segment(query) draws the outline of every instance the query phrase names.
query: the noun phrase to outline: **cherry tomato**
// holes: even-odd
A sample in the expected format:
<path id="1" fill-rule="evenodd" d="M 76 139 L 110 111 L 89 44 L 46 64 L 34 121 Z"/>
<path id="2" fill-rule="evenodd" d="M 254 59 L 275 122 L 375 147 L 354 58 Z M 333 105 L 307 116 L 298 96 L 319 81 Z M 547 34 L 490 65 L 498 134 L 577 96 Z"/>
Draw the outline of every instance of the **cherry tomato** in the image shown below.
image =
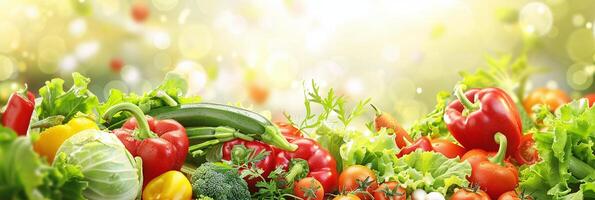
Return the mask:
<path id="1" fill-rule="evenodd" d="M 287 137 L 300 138 L 302 138 L 302 133 L 296 127 L 289 123 L 283 122 L 275 122 L 275 123 L 279 128 L 282 134 Z"/>
<path id="2" fill-rule="evenodd" d="M 467 161 L 473 166 L 479 162 L 487 160 L 487 158 L 489 153 L 484 150 L 480 149 L 474 149 L 467 152 L 461 157 L 461 161 Z"/>
<path id="3" fill-rule="evenodd" d="M 123 67 L 124 65 L 123 60 L 119 58 L 113 58 L 110 62 L 110 67 L 113 72 L 119 73 Z"/>
<path id="4" fill-rule="evenodd" d="M 558 89 L 543 88 L 539 88 L 530 93 L 523 101 L 523 105 L 525 109 L 528 113 L 532 113 L 532 106 L 539 104 L 545 104 L 549 106 L 550 111 L 553 111 L 558 108 L 558 107 L 571 101 L 570 97 L 566 93 L 565 91 Z"/>
<path id="5" fill-rule="evenodd" d="M 360 192 L 364 190 L 369 194 L 363 193 L 359 193 L 355 195 L 363 200 L 367 200 L 372 199 L 371 196 L 378 186 L 376 176 L 374 172 L 367 167 L 360 165 L 353 165 L 343 170 L 339 177 L 339 182 L 338 184 L 340 193 L 352 192 L 358 190 L 356 189 L 361 188 Z"/>
<path id="6" fill-rule="evenodd" d="M 586 98 L 588 100 L 589 104 L 590 107 L 593 106 L 594 102 L 595 104 L 595 93 L 590 93 L 592 94 L 588 94 L 583 97 Z"/>
<path id="7" fill-rule="evenodd" d="M 534 199 L 530 196 L 524 194 L 520 194 L 520 195 L 515 191 L 510 191 L 501 195 L 498 199 L 499 200 L 532 200 Z"/>
<path id="8" fill-rule="evenodd" d="M 333 198 L 333 200 L 362 200 L 359 197 L 351 194 L 346 194 L 348 195 L 338 195 Z"/>
<path id="9" fill-rule="evenodd" d="M 382 184 L 374 191 L 373 196 L 375 200 L 406 200 L 407 198 L 406 192 L 405 188 L 401 187 L 398 182 L 387 182 Z"/>
<path id="10" fill-rule="evenodd" d="M 133 4 L 131 8 L 131 13 L 134 20 L 139 23 L 143 22 L 148 18 L 149 14 L 149 8 L 146 3 L 139 1 L 138 1 L 134 3 Z"/>
<path id="11" fill-rule="evenodd" d="M 487 193 L 481 190 L 475 189 L 471 189 L 461 188 L 456 190 L 454 194 L 451 196 L 450 200 L 491 200 Z"/>
<path id="12" fill-rule="evenodd" d="M 306 177 L 297 182 L 294 187 L 294 195 L 301 198 L 305 200 L 323 200 L 324 196 L 324 191 L 322 186 L 320 182 L 317 180 L 311 177 Z"/>
<path id="13" fill-rule="evenodd" d="M 261 83 L 254 83 L 254 82 L 248 84 L 248 94 L 251 100 L 257 104 L 264 104 L 267 100 L 270 94 L 270 90 L 268 87 Z"/>
<path id="14" fill-rule="evenodd" d="M 535 142 L 533 138 L 532 134 L 526 134 L 521 137 L 520 145 L 519 146 L 519 150 L 516 155 L 514 155 L 515 162 L 521 165 L 526 164 L 530 165 L 536 163 L 539 159 L 538 151 L 536 150 L 534 146 Z"/>
<path id="15" fill-rule="evenodd" d="M 466 150 L 462 147 L 448 140 L 444 139 L 433 139 L 431 142 L 434 151 L 440 153 L 449 158 L 461 157 L 465 154 Z"/>

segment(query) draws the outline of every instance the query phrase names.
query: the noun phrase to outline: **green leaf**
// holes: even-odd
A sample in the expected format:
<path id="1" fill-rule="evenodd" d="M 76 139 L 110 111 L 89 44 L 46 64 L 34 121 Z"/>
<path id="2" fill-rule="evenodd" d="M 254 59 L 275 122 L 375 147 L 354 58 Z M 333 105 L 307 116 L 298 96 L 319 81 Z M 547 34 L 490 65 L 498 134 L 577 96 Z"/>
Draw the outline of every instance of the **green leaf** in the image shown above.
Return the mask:
<path id="1" fill-rule="evenodd" d="M 416 139 L 422 136 L 433 136 L 437 137 L 446 136 L 450 136 L 450 132 L 449 132 L 443 119 L 444 114 L 446 107 L 451 100 L 451 96 L 449 92 L 441 91 L 436 95 L 436 99 L 437 103 L 433 111 L 426 115 L 422 118 L 414 122 L 410 129 L 409 133 L 411 134 L 412 138 Z"/>
<path id="2" fill-rule="evenodd" d="M 87 186 L 86 182 L 82 181 L 83 176 L 79 166 L 67 165 L 61 163 L 60 159 L 57 159 L 57 167 L 51 167 L 37 154 L 33 150 L 30 137 L 0 137 L 0 169 L 0 196 L 4 199 L 84 199 L 82 192 Z M 0 135 L 9 135 L 14 134 L 11 130 L 0 126 Z"/>
<path id="3" fill-rule="evenodd" d="M 65 80 L 59 79 L 54 79 L 46 82 L 45 86 L 39 89 L 39 93 L 42 98 L 42 101 L 40 105 L 35 108 L 39 119 L 44 119 L 51 116 L 61 115 L 65 117 L 64 121 L 67 122 L 78 113 L 91 114 L 93 110 L 99 103 L 98 98 L 86 88 L 91 80 L 76 72 L 72 74 L 74 84 L 68 91 L 64 91 L 63 86 Z"/>
<path id="4" fill-rule="evenodd" d="M 449 159 L 439 153 L 433 152 L 422 152 L 420 149 L 412 153 L 395 160 L 395 169 L 397 180 L 406 187 L 409 192 L 418 189 L 422 189 L 426 191 L 436 191 L 446 195 L 455 189 L 453 188 L 466 187 L 470 184 L 465 178 L 471 174 L 471 165 L 467 162 L 460 162 L 459 158 Z"/>

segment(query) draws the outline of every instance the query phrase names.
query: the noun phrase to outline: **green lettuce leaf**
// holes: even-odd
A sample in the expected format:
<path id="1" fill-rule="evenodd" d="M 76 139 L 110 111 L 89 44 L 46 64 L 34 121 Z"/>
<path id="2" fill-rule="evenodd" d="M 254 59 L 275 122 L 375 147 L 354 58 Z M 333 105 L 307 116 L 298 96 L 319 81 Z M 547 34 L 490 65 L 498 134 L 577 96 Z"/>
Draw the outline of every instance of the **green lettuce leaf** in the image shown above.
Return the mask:
<path id="1" fill-rule="evenodd" d="M 55 167 L 50 166 L 37 154 L 33 150 L 30 137 L 18 137 L 9 129 L 0 126 L 0 161 L 0 195 L 1 199 L 66 199 L 71 200 L 84 199 L 82 192 L 87 186 L 87 182 L 83 181 L 83 177 L 80 166 L 69 165 L 62 162 L 58 156 Z"/>
<path id="2" fill-rule="evenodd" d="M 550 114 L 544 117 L 543 122 L 545 128 L 534 135 L 535 139 L 535 143 L 541 159 L 541 162 L 523 169 L 520 173 L 521 177 L 520 186 L 526 191 L 533 194 L 537 199 L 583 199 L 595 198 L 595 168 L 595 156 L 594 152 L 595 128 L 595 108 L 589 108 L 585 99 L 561 106 L 554 114 Z"/>
<path id="3" fill-rule="evenodd" d="M 422 189 L 426 191 L 436 191 L 445 194 L 451 193 L 455 188 L 462 187 L 467 187 L 469 183 L 466 178 L 471 174 L 471 165 L 467 162 L 460 162 L 459 158 L 449 159 L 441 154 L 434 152 L 424 152 L 418 150 L 395 160 L 394 170 L 396 174 L 396 179 L 407 188 L 408 192 L 418 189 Z"/>
<path id="4" fill-rule="evenodd" d="M 364 134 L 360 132 L 355 131 L 351 133 L 347 143 L 343 144 L 340 149 L 340 153 L 342 160 L 344 166 L 359 165 L 363 165 L 368 167 L 376 172 L 380 180 L 388 180 L 392 177 L 394 177 L 394 172 L 393 165 L 395 156 L 399 149 L 394 141 L 395 139 L 395 134 L 389 134 L 385 128 L 384 128 L 379 131 L 371 133 L 371 135 Z"/>
<path id="5" fill-rule="evenodd" d="M 443 118 L 446 107 L 451 100 L 451 94 L 445 91 L 441 91 L 436 95 L 436 99 L 437 103 L 433 111 L 426 115 L 422 118 L 415 121 L 411 127 L 409 132 L 412 138 L 416 139 L 422 136 L 430 136 L 435 137 L 450 136 L 450 132 L 448 130 Z"/>
<path id="6" fill-rule="evenodd" d="M 35 108 L 39 120 L 52 116 L 61 115 L 65 117 L 63 121 L 67 122 L 78 113 L 91 114 L 93 110 L 99 103 L 98 98 L 91 92 L 87 89 L 90 79 L 76 72 L 72 74 L 74 84 L 68 91 L 64 91 L 63 87 L 64 83 L 64 80 L 57 78 L 50 81 L 46 81 L 45 86 L 39 89 L 39 93 L 42 98 L 41 104 Z"/>

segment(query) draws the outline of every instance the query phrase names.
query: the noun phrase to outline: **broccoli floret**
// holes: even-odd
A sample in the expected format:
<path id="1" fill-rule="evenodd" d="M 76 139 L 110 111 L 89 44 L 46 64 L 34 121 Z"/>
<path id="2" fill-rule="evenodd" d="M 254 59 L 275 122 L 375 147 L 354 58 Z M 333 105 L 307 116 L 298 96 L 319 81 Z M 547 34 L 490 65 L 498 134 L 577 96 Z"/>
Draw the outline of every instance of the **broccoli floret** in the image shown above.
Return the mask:
<path id="1" fill-rule="evenodd" d="M 212 198 L 207 196 L 201 195 L 200 195 L 195 199 L 198 200 L 215 200 Z"/>
<path id="2" fill-rule="evenodd" d="M 193 191 L 196 197 L 205 196 L 210 197 L 216 200 L 246 200 L 250 199 L 250 193 L 247 184 L 239 175 L 237 171 L 226 164 L 222 163 L 213 163 L 207 162 L 197 168 L 191 178 Z"/>

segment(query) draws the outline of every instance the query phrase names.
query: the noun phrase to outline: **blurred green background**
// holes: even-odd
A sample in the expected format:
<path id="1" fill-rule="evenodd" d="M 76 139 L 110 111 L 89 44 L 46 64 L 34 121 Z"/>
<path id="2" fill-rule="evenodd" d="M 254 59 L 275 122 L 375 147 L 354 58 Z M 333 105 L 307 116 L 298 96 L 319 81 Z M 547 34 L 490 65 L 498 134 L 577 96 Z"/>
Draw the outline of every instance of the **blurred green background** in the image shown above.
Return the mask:
<path id="1" fill-rule="evenodd" d="M 333 87 L 339 93 L 354 99 L 372 98 L 373 103 L 394 114 L 406 125 L 433 109 L 436 93 L 441 90 L 450 90 L 460 78 L 459 71 L 472 71 L 486 65 L 485 56 L 498 57 L 502 55 L 527 56 L 530 65 L 542 68 L 544 72 L 531 76 L 528 89 L 545 86 L 562 88 L 575 97 L 594 91 L 593 81 L 595 69 L 595 0 L 557 0 L 535 1 L 513 0 L 426 0 L 422 1 L 406 0 L 329 0 L 325 1 L 305 0 L 268 1 L 264 0 L 158 0 L 136 1 L 96 0 L 0 0 L 0 67 L 0 102 L 4 101 L 13 89 L 26 82 L 35 91 L 51 78 L 60 77 L 70 81 L 70 72 L 77 71 L 92 78 L 90 89 L 103 100 L 111 88 L 140 93 L 156 86 L 168 71 L 182 72 L 190 82 L 190 95 L 201 95 L 205 101 L 241 103 L 272 111 L 274 118 L 280 118 L 282 110 L 299 116 L 303 111 L 303 84 L 314 78 L 324 88 Z"/>

